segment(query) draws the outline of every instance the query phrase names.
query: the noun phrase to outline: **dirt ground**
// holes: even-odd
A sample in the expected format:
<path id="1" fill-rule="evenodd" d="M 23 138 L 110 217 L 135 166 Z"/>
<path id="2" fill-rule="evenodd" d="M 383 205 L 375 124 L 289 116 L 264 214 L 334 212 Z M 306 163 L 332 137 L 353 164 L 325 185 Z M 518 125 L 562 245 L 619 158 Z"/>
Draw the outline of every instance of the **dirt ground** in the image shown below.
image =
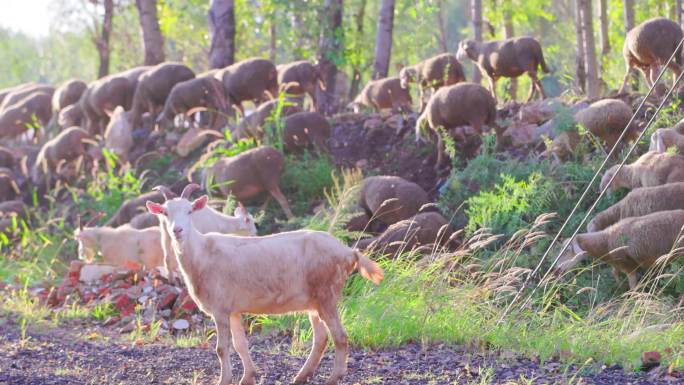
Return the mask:
<path id="1" fill-rule="evenodd" d="M 40 331 L 29 330 L 23 346 L 19 325 L 6 320 L 0 320 L 0 384 L 5 385 L 156 384 L 212 384 L 218 379 L 219 365 L 213 349 L 187 348 L 157 344 L 134 346 L 129 340 L 89 341 L 84 337 L 93 331 L 87 328 L 53 328 Z M 530 359 L 466 353 L 461 347 L 439 345 L 423 350 L 418 345 L 410 344 L 400 348 L 372 351 L 353 347 L 349 362 L 349 374 L 341 384 L 428 384 L 432 385 L 473 384 L 541 384 L 654 385 L 684 383 L 684 379 L 653 373 L 628 373 L 617 367 L 605 368 L 596 373 L 579 373 L 556 362 L 534 363 Z M 294 356 L 290 354 L 290 337 L 282 336 L 263 337 L 252 335 L 250 339 L 252 356 L 260 372 L 259 384 L 288 384 L 305 360 L 304 355 Z M 332 350 L 328 350 L 319 371 L 309 384 L 323 384 L 331 369 Z M 236 376 L 241 369 L 238 357 L 233 353 L 234 372 Z"/>

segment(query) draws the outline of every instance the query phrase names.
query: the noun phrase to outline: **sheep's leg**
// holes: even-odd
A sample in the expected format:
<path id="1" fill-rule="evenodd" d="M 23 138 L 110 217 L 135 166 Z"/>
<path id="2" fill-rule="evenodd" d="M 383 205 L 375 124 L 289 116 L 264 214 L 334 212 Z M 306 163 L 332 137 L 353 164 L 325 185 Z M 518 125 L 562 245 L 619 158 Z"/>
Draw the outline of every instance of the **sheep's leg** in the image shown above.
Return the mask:
<path id="1" fill-rule="evenodd" d="M 628 65 L 624 76 L 623 81 L 619 90 L 618 93 L 621 94 L 624 92 L 628 82 L 630 76 L 632 72 L 632 67 Z"/>
<path id="2" fill-rule="evenodd" d="M 650 69 L 645 69 L 640 67 L 639 68 L 640 71 L 644 77 L 647 84 L 647 87 L 650 88 L 653 86 L 653 83 L 650 78 Z"/>
<path id="3" fill-rule="evenodd" d="M 528 74 L 531 80 L 530 91 L 526 100 L 527 104 L 528 103 L 533 99 L 535 91 L 535 88 L 538 81 L 537 75 L 536 71 L 529 71 Z"/>
<path id="4" fill-rule="evenodd" d="M 638 282 L 637 277 L 637 270 L 635 269 L 628 273 L 627 274 L 630 290 L 634 290 L 637 286 Z"/>
<path id="5" fill-rule="evenodd" d="M 270 202 L 273 198 L 271 194 L 267 195 L 265 200 L 263 204 L 260 206 L 259 210 L 261 211 L 265 211 L 267 208 Z"/>
<path id="6" fill-rule="evenodd" d="M 419 91 L 419 114 L 422 113 L 425 107 L 424 94 L 424 90 L 422 86 L 420 86 L 418 87 Z"/>
<path id="7" fill-rule="evenodd" d="M 537 72 L 531 72 L 527 74 L 529 75 L 529 76 L 532 81 L 532 91 L 535 90 L 539 92 L 542 100 L 546 98 L 545 92 L 542 84 L 537 75 Z"/>
<path id="8" fill-rule="evenodd" d="M 347 369 L 347 358 L 349 351 L 348 337 L 340 320 L 334 301 L 331 301 L 329 305 L 323 306 L 319 314 L 325 323 L 330 332 L 335 345 L 335 353 L 333 369 L 330 377 L 325 385 L 337 385 L 342 378 L 346 375 Z"/>
<path id="9" fill-rule="evenodd" d="M 312 311 L 309 314 L 309 319 L 311 323 L 313 331 L 313 343 L 311 351 L 305 363 L 293 381 L 293 384 L 301 384 L 306 382 L 312 376 L 319 364 L 327 345 L 327 331 L 325 326 L 316 312 Z"/>
<path id="10" fill-rule="evenodd" d="M 496 104 L 497 103 L 498 104 L 497 94 L 496 89 L 496 83 L 497 79 L 493 77 L 488 77 L 489 87 Z"/>
<path id="11" fill-rule="evenodd" d="M 220 379 L 217 385 L 228 385 L 232 383 L 232 367 L 230 355 L 231 341 L 231 333 L 230 324 L 227 320 L 218 317 L 214 317 L 214 321 L 216 325 L 217 335 L 217 339 L 216 352 L 220 362 L 221 370 Z"/>
<path id="12" fill-rule="evenodd" d="M 269 191 L 269 192 L 278 202 L 284 211 L 288 219 L 289 219 L 293 218 L 293 214 L 288 203 L 286 198 L 282 193 L 279 187 L 276 186 L 276 187 L 270 190 Z"/>
<path id="13" fill-rule="evenodd" d="M 256 369 L 249 353 L 248 341 L 241 320 L 241 315 L 238 313 L 233 313 L 230 317 L 230 325 L 232 336 L 232 342 L 234 348 L 240 357 L 244 370 L 243 375 L 238 385 L 252 385 L 256 384 L 255 377 L 256 373 Z"/>
<path id="14" fill-rule="evenodd" d="M 676 64 L 673 60 L 668 66 L 668 68 L 672 70 L 674 72 L 673 87 L 676 85 L 676 81 L 679 76 L 680 76 L 682 72 L 682 68 L 677 62 Z"/>
<path id="15" fill-rule="evenodd" d="M 439 170 L 441 166 L 443 161 L 444 145 L 441 133 L 438 131 L 436 131 L 437 141 L 437 160 L 435 166 L 435 170 Z"/>

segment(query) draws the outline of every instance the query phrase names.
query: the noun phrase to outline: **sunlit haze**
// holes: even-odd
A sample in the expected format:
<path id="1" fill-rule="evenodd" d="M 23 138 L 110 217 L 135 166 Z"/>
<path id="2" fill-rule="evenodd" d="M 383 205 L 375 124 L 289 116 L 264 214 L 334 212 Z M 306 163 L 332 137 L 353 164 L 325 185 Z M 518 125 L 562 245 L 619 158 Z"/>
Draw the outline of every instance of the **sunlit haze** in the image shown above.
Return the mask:
<path id="1" fill-rule="evenodd" d="M 11 30 L 25 33 L 33 37 L 39 37 L 44 36 L 49 32 L 50 19 L 49 6 L 50 0 L 0 0 L 0 27 L 7 28 Z"/>

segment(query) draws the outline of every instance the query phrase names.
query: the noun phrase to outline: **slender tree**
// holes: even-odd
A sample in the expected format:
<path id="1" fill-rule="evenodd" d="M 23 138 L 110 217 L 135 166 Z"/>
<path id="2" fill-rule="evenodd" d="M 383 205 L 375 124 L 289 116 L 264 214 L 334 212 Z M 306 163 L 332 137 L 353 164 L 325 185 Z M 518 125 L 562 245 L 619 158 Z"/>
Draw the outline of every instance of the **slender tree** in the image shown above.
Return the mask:
<path id="1" fill-rule="evenodd" d="M 354 98 L 358 93 L 360 86 L 361 81 L 362 69 L 360 63 L 354 63 L 352 70 L 352 78 L 348 96 L 350 100 Z M 367 0 L 361 0 L 358 9 L 354 16 L 355 23 L 356 29 L 356 38 L 359 39 L 363 36 L 365 12 L 366 8 Z"/>
<path id="2" fill-rule="evenodd" d="M 437 38 L 441 52 L 446 54 L 448 51 L 448 47 L 447 40 L 448 42 L 447 29 L 447 10 L 444 3 L 444 0 L 438 0 L 438 10 L 436 13 L 438 28 Z"/>
<path id="3" fill-rule="evenodd" d="M 163 62 L 165 57 L 164 52 L 164 41 L 161 32 L 157 15 L 157 0 L 136 0 L 142 34 L 142 38 L 145 55 L 144 61 L 145 65 L 154 65 Z"/>
<path id="4" fill-rule="evenodd" d="M 270 22 L 269 31 L 270 38 L 269 51 L 269 59 L 275 63 L 277 51 L 277 30 L 275 18 L 274 14 Z"/>
<path id="5" fill-rule="evenodd" d="M 377 79 L 387 77 L 389 72 L 389 67 L 391 55 L 395 0 L 382 0 L 379 12 L 377 27 L 375 50 L 375 58 L 373 75 L 373 79 Z"/>
<path id="6" fill-rule="evenodd" d="M 681 24 L 682 26 L 682 0 L 675 0 L 674 10 L 675 14 L 675 16 L 674 20 L 676 20 L 680 26 Z"/>
<path id="7" fill-rule="evenodd" d="M 95 43 L 99 57 L 98 77 L 100 78 L 108 75 L 110 64 L 110 40 L 112 28 L 114 9 L 114 4 L 113 0 L 103 0 L 104 10 L 103 22 L 99 36 L 95 36 Z"/>
<path id="8" fill-rule="evenodd" d="M 209 68 L 221 68 L 234 63 L 235 47 L 235 7 L 234 0 L 211 0 L 210 6 L 208 14 L 209 28 L 211 39 L 211 44 L 209 52 Z"/>
<path id="9" fill-rule="evenodd" d="M 600 90 L 597 61 L 593 29 L 592 6 L 591 0 L 580 0 L 580 10 L 582 25 L 582 32 L 584 43 L 585 64 L 587 79 L 587 96 L 590 98 L 595 98 L 599 96 Z"/>
<path id="10" fill-rule="evenodd" d="M 624 10 L 623 8 L 625 33 L 629 32 L 630 30 L 634 28 L 635 24 L 634 7 L 634 0 L 623 0 Z"/>
<path id="11" fill-rule="evenodd" d="M 582 92 L 586 92 L 586 82 L 585 59 L 584 39 L 582 29 L 582 15 L 580 11 L 580 0 L 574 0 L 575 31 L 576 33 L 576 66 L 577 82 Z"/>
<path id="12" fill-rule="evenodd" d="M 337 107 L 335 104 L 335 87 L 337 72 L 336 62 L 340 58 L 343 48 L 343 32 L 342 25 L 344 0 L 325 0 L 321 12 L 321 32 L 319 37 L 318 52 L 317 54 L 319 67 L 322 71 L 326 87 L 325 91 L 318 89 L 316 101 L 318 105 L 318 111 L 328 114 L 333 113 Z"/>
<path id="13" fill-rule="evenodd" d="M 515 34 L 513 20 L 512 16 L 513 6 L 511 0 L 503 0 L 502 3 L 503 18 L 504 28 L 504 38 L 506 39 L 513 38 Z M 510 78 L 509 89 L 509 93 L 512 100 L 516 100 L 517 92 L 517 78 L 513 77 L 514 78 Z"/>
<path id="14" fill-rule="evenodd" d="M 471 0 L 471 20 L 473 27 L 473 38 L 475 41 L 482 42 L 482 28 L 483 24 L 482 11 L 482 0 Z M 474 83 L 480 83 L 481 79 L 481 74 L 479 70 L 476 66 L 473 66 L 474 69 L 472 78 Z"/>
<path id="15" fill-rule="evenodd" d="M 608 16 L 608 0 L 599 0 L 599 8 L 600 30 L 600 36 L 601 54 L 606 55 L 610 53 L 609 23 Z"/>

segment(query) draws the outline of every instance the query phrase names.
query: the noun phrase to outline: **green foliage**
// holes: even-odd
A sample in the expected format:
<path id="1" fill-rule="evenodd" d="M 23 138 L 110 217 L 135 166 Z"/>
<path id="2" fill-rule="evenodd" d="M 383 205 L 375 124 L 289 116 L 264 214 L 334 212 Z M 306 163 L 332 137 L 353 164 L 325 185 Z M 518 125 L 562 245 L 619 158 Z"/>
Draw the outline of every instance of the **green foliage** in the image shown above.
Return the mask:
<path id="1" fill-rule="evenodd" d="M 333 185 L 333 176 L 334 166 L 331 160 L 327 157 L 316 157 L 307 152 L 300 157 L 290 155 L 286 156 L 281 185 L 284 193 L 288 198 L 294 214 L 301 215 L 311 209 L 314 204 L 324 202 L 325 198 L 325 190 Z"/>

